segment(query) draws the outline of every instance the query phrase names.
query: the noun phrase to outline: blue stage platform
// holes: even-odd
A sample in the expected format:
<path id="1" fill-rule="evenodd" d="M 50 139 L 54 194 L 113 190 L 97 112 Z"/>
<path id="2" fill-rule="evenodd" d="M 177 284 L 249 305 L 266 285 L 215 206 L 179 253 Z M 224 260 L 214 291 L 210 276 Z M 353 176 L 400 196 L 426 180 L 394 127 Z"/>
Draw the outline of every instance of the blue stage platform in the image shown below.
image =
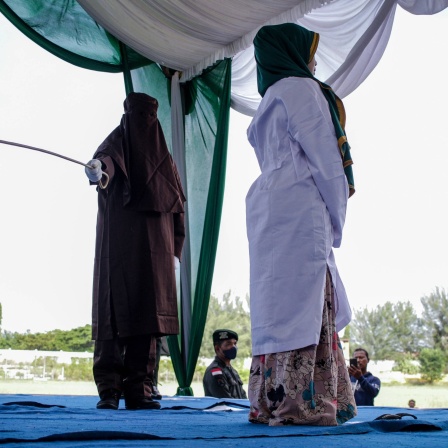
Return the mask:
<path id="1" fill-rule="evenodd" d="M 375 448 L 404 447 L 420 447 L 427 446 L 444 448 L 448 446 L 448 409 L 412 409 L 381 407 L 360 407 L 357 418 L 339 427 L 291 426 L 285 427 L 271 427 L 249 423 L 247 419 L 249 405 L 247 400 L 220 400 L 211 398 L 177 397 L 163 397 L 161 410 L 143 411 L 127 411 L 123 408 L 117 411 L 95 409 L 97 396 L 0 395 L 0 445 L 27 447 L 36 446 L 69 447 L 217 447 L 257 447 L 345 447 L 350 446 Z M 392 420 L 374 420 L 382 414 L 408 413 L 414 415 Z"/>

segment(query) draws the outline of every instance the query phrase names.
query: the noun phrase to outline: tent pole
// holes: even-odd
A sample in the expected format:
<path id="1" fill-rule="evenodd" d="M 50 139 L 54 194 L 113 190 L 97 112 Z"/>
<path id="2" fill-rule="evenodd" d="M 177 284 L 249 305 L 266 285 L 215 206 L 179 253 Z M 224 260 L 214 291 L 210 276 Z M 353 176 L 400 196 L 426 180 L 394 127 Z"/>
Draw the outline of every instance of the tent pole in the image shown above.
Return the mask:
<path id="1" fill-rule="evenodd" d="M 126 49 L 126 45 L 121 42 L 119 42 L 122 65 L 126 95 L 126 97 L 130 93 L 134 92 L 133 84 L 132 79 L 131 73 L 129 67 Z"/>

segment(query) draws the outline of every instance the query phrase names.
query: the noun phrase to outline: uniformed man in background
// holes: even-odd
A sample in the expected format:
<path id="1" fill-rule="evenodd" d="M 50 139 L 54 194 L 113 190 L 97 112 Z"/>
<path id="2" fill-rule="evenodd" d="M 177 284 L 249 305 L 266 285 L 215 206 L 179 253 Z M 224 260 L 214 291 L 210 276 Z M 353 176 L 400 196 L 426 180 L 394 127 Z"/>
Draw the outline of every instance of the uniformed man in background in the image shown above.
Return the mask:
<path id="1" fill-rule="evenodd" d="M 237 354 L 237 347 L 238 335 L 236 332 L 226 329 L 218 329 L 213 334 L 213 342 L 216 356 L 214 360 L 208 367 L 204 375 L 203 382 L 204 392 L 205 396 L 210 396 L 218 398 L 235 398 L 246 399 L 247 395 L 243 388 L 243 383 L 237 371 L 231 365 L 231 360 L 235 359 Z"/>

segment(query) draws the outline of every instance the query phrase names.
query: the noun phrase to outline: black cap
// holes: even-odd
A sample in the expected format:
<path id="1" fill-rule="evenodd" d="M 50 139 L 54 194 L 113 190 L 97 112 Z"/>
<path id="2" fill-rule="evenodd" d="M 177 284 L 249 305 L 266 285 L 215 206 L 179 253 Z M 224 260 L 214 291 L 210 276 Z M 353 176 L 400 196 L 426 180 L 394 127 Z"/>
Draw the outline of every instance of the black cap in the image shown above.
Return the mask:
<path id="1" fill-rule="evenodd" d="M 217 329 L 213 334 L 213 343 L 216 344 L 222 341 L 230 339 L 234 339 L 238 340 L 238 335 L 236 332 L 226 329 Z"/>

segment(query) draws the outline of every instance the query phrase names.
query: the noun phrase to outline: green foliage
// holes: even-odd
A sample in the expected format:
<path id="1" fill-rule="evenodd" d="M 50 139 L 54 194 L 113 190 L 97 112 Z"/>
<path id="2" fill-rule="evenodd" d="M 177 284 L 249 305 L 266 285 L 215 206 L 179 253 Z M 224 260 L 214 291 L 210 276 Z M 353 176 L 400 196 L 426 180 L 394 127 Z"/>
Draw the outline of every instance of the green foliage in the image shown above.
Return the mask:
<path id="1" fill-rule="evenodd" d="M 43 333 L 32 333 L 28 332 L 23 334 L 15 332 L 3 332 L 0 338 L 0 348 L 9 348 L 19 350 L 65 351 L 74 352 L 84 351 L 89 352 L 93 352 L 93 342 L 91 336 L 91 325 L 87 325 L 80 327 L 67 331 L 55 330 Z"/>
<path id="2" fill-rule="evenodd" d="M 176 382 L 176 379 L 173 366 L 170 358 L 162 357 L 159 366 L 158 383 L 161 385 L 166 384 L 172 382 Z M 244 368 L 244 358 L 238 357 L 232 361 L 232 365 L 238 372 L 244 384 L 247 385 L 248 383 L 250 371 Z M 199 358 L 195 371 L 193 379 L 193 382 L 202 382 L 206 369 L 208 366 L 204 359 Z"/>
<path id="3" fill-rule="evenodd" d="M 420 365 L 420 369 L 421 375 L 423 380 L 431 383 L 439 381 L 443 378 L 443 372 L 446 364 L 445 357 L 443 353 L 440 349 L 434 349 L 424 348 L 420 353 L 419 357 Z"/>
<path id="4" fill-rule="evenodd" d="M 448 353 L 448 298 L 445 290 L 436 287 L 436 290 L 428 296 L 424 296 L 421 300 L 424 309 L 423 314 L 423 320 L 428 342 L 430 347 L 437 348 L 446 353 Z"/>
<path id="5" fill-rule="evenodd" d="M 247 391 L 247 386 L 249 381 L 250 369 L 245 369 L 244 366 L 244 358 L 239 357 L 232 361 L 232 365 L 237 371 L 242 381 L 243 381 L 244 387 Z"/>
<path id="6" fill-rule="evenodd" d="M 30 363 L 20 363 L 15 367 L 26 371 L 38 378 L 42 378 L 54 380 L 59 380 L 62 376 L 65 380 L 80 381 L 93 381 L 93 375 L 92 371 L 93 361 L 93 357 L 88 359 L 80 358 L 72 358 L 72 364 L 62 364 L 57 362 L 57 358 L 45 356 L 36 358 Z M 15 378 L 24 378 L 24 373 L 22 372 L 18 372 Z"/>
<path id="7" fill-rule="evenodd" d="M 75 358 L 77 359 L 72 359 L 72 363 L 69 365 L 64 365 L 64 375 L 67 380 L 80 381 L 94 381 L 92 368 L 93 366 L 93 359 Z"/>
<path id="8" fill-rule="evenodd" d="M 351 336 L 350 328 L 350 324 L 344 328 L 344 333 L 341 339 L 344 340 L 350 340 L 350 334 Z"/>
<path id="9" fill-rule="evenodd" d="M 414 375 L 419 373 L 419 367 L 412 361 L 415 361 L 412 355 L 407 353 L 400 356 L 395 362 L 394 366 L 392 370 L 401 372 L 406 375 Z"/>
<path id="10" fill-rule="evenodd" d="M 424 335 L 422 321 L 417 315 L 410 302 L 401 302 L 393 303 L 388 301 L 383 306 L 378 306 L 372 310 L 366 309 L 354 311 L 354 318 L 350 326 L 351 346 L 363 346 L 368 350 L 371 359 L 379 360 L 390 359 L 397 360 L 406 353 L 417 353 L 424 339 Z"/>
<path id="11" fill-rule="evenodd" d="M 362 346 L 368 350 L 371 358 L 376 360 L 391 359 L 396 361 L 394 369 L 410 375 L 417 373 L 417 366 L 413 363 L 422 347 L 439 349 L 433 353 L 424 348 L 419 357 L 423 379 L 430 382 L 437 381 L 446 365 L 448 350 L 448 299 L 445 290 L 437 288 L 428 296 L 424 296 L 421 300 L 424 311 L 421 319 L 417 316 L 410 302 L 388 302 L 371 310 L 366 308 L 354 311 L 354 318 L 350 325 L 346 327 L 343 338 L 350 339 L 351 347 Z M 203 340 L 199 357 L 211 358 L 215 356 L 212 340 L 212 333 L 219 328 L 230 328 L 239 334 L 238 349 L 238 357 L 232 362 L 246 385 L 250 371 L 243 368 L 243 359 L 251 356 L 250 316 L 248 295 L 243 299 L 237 296 L 232 298 L 230 290 L 220 299 L 211 295 Z M 20 333 L 3 331 L 0 335 L 0 348 L 6 349 L 80 352 L 93 352 L 93 342 L 91 338 L 91 325 L 86 325 L 67 331 L 55 330 L 44 333 Z M 92 379 L 91 360 L 79 360 L 76 364 L 64 367 L 66 379 Z M 159 383 L 176 381 L 170 358 L 161 357 L 159 373 Z M 62 366 L 52 366 L 52 360 L 46 357 L 46 372 L 56 377 Z M 199 361 L 195 374 L 194 381 L 201 381 L 206 367 Z M 41 374 L 43 368 L 37 361 L 33 367 L 35 374 Z M 0 302 L 0 327 L 2 320 L 2 308 Z"/>
<path id="12" fill-rule="evenodd" d="M 216 297 L 212 295 L 210 298 L 209 306 L 202 344 L 199 357 L 213 358 L 215 355 L 212 339 L 212 334 L 216 329 L 227 328 L 238 333 L 238 358 L 242 359 L 251 356 L 251 342 L 250 325 L 249 302 L 249 297 L 247 294 L 244 301 L 239 297 L 232 298 L 229 290 L 220 300 Z"/>
<path id="13" fill-rule="evenodd" d="M 198 362 L 196 366 L 194 376 L 193 381 L 200 382 L 202 382 L 207 366 L 201 359 L 198 359 Z"/>
<path id="14" fill-rule="evenodd" d="M 420 377 L 407 377 L 409 378 L 405 378 L 405 384 L 415 386 L 422 386 L 427 385 L 427 381 L 424 380 Z M 420 372 L 420 369 L 419 370 Z"/>
<path id="15" fill-rule="evenodd" d="M 159 364 L 158 381 L 159 384 L 162 384 L 176 381 L 176 379 L 173 366 L 171 359 L 172 358 L 165 357 L 161 357 Z"/>
<path id="16" fill-rule="evenodd" d="M 29 364 L 30 368 L 30 372 L 37 377 L 43 378 L 47 378 L 56 379 L 60 375 L 62 365 L 57 364 L 57 359 L 54 357 L 40 357 L 35 359 Z M 22 364 L 22 369 L 24 366 Z"/>

